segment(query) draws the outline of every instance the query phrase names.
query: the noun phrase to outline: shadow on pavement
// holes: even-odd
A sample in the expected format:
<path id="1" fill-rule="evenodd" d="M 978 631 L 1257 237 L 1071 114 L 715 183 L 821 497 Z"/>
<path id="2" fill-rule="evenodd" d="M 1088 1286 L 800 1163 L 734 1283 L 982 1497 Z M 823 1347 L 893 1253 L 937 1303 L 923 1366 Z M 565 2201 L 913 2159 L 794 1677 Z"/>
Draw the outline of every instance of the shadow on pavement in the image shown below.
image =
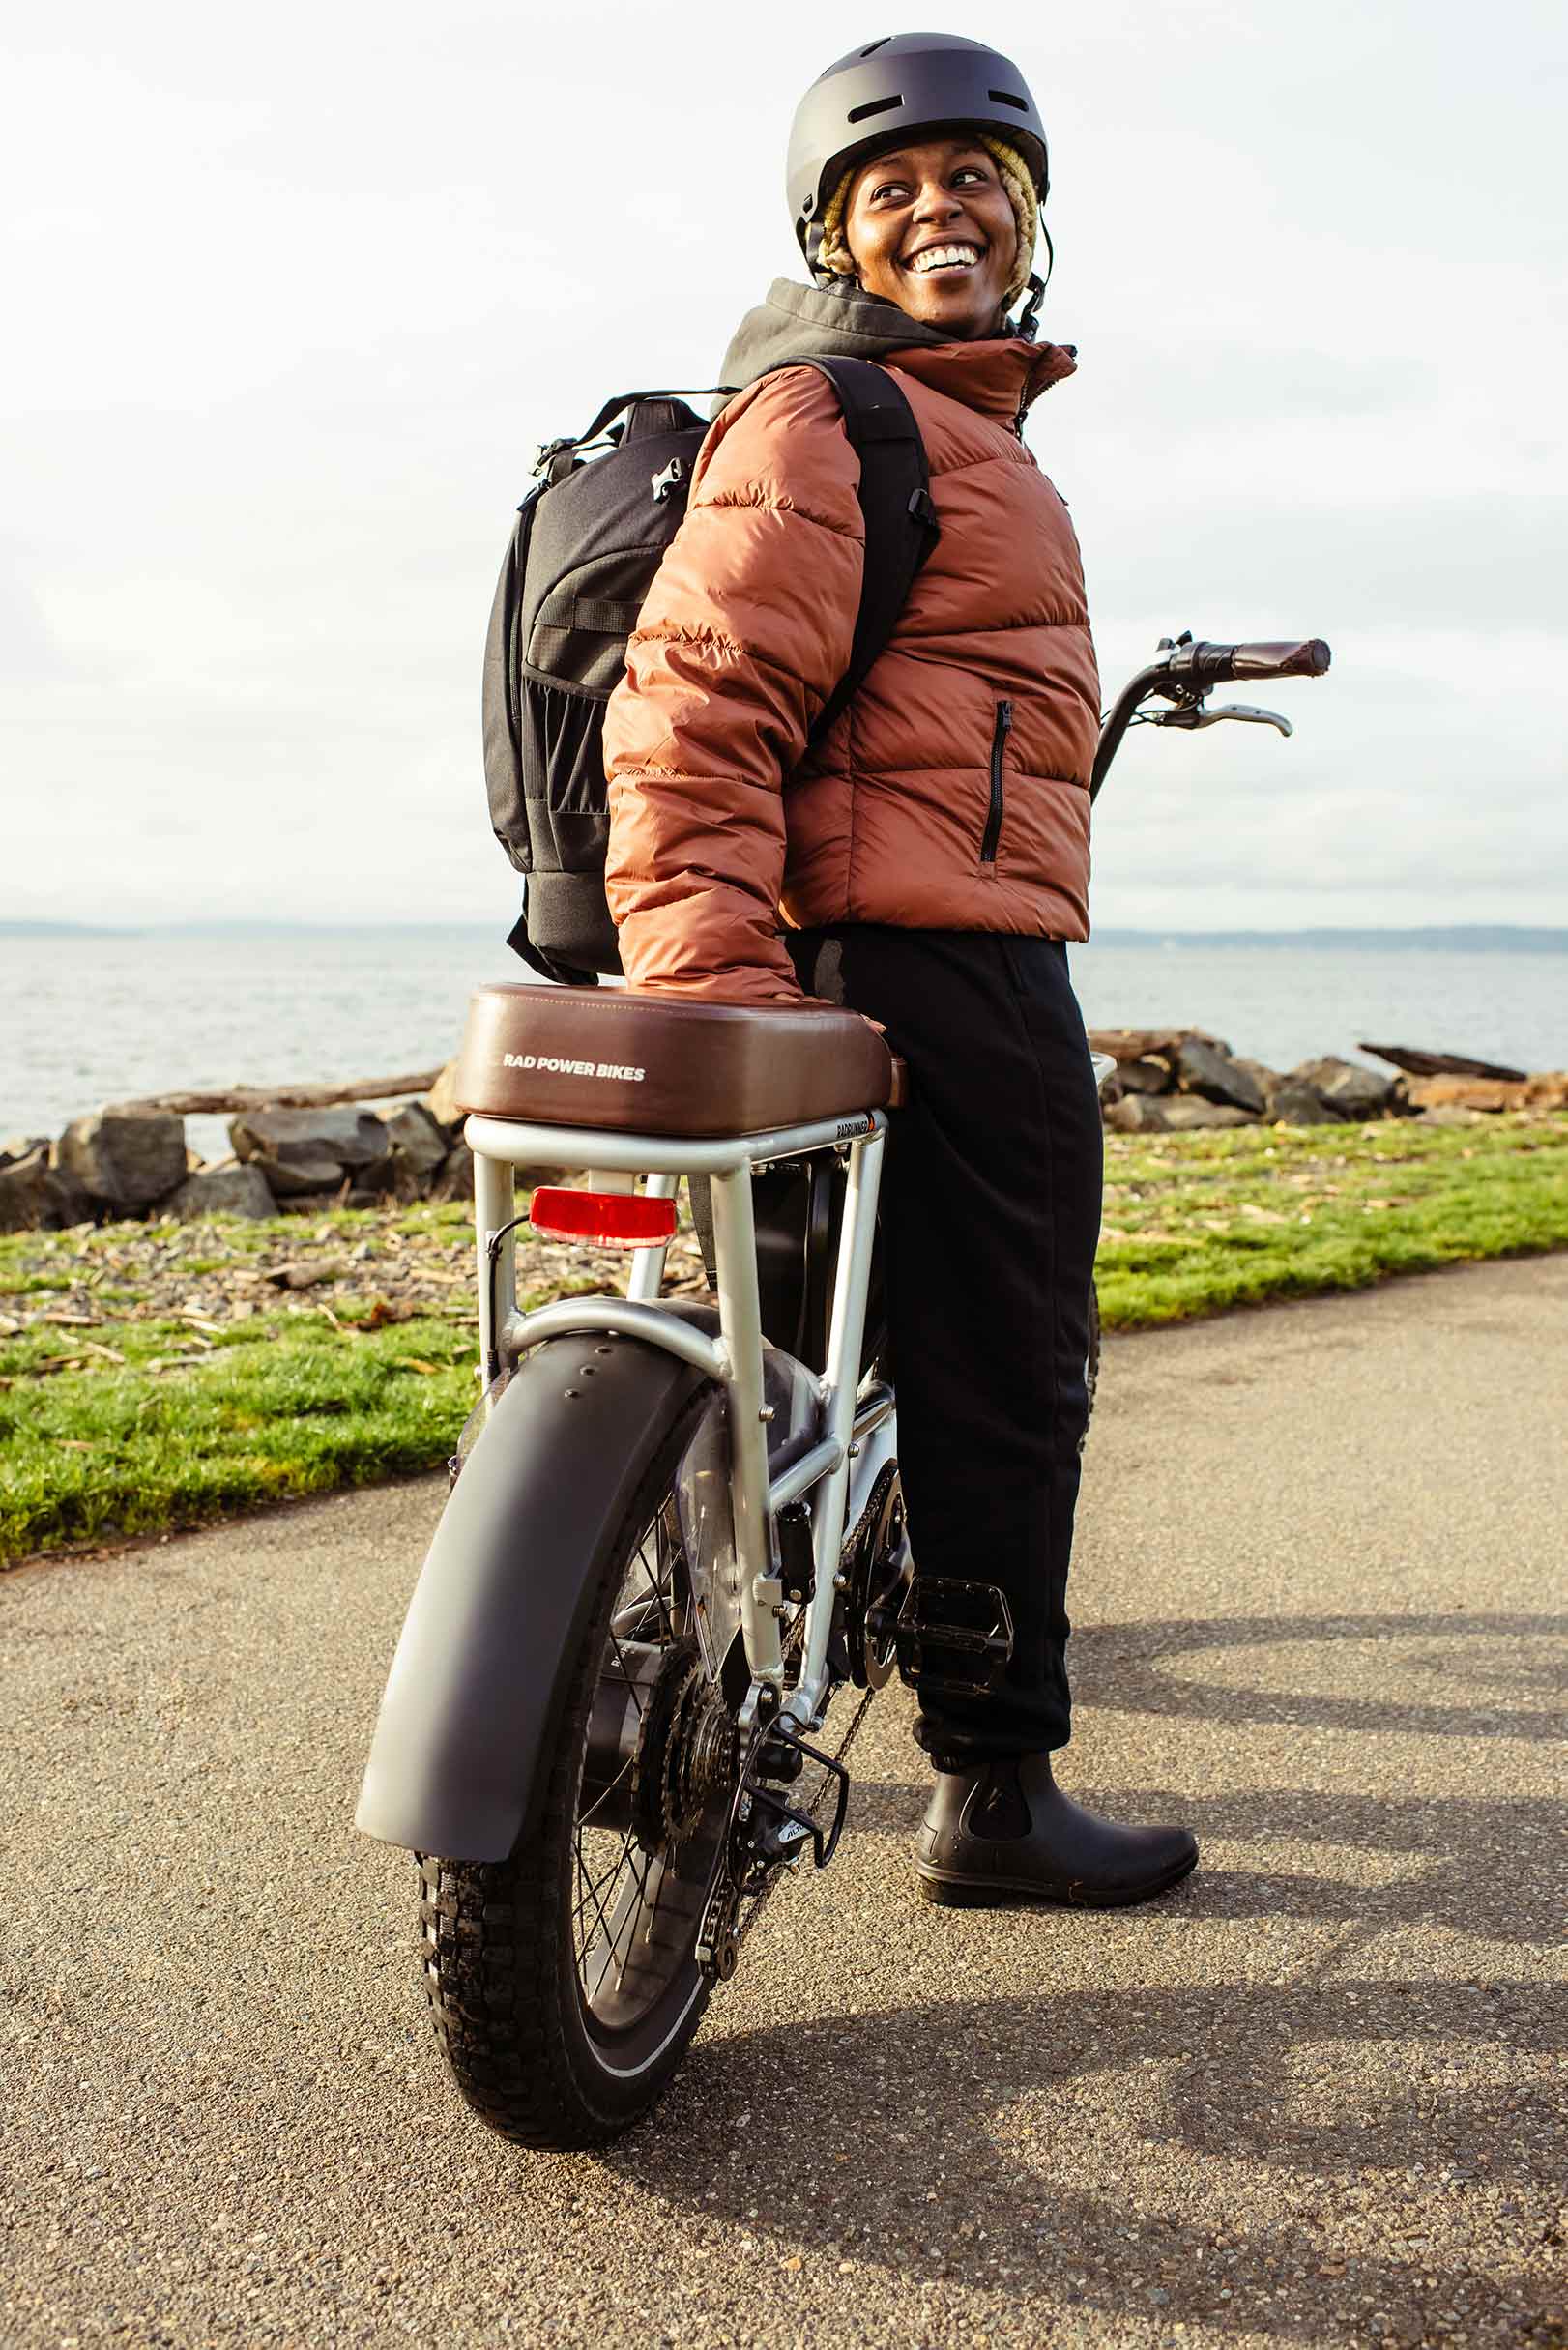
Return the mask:
<path id="1" fill-rule="evenodd" d="M 1373 1933 L 1414 1924 L 1543 1949 L 1559 1947 L 1564 1935 L 1561 1879 L 1554 1867 L 1568 1840 L 1568 1803 L 1524 1798 L 1499 1802 L 1423 1798 L 1402 1799 L 1263 1787 L 1212 1797 L 1177 1789 L 1122 1788 L 1080 1783 L 1064 1766 L 1061 1776 L 1070 1792 L 1112 1816 L 1132 1821 L 1183 1820 L 1198 1834 L 1205 1861 L 1180 1894 L 1183 1915 L 1221 1919 L 1288 1919 L 1354 1926 Z M 884 1835 L 913 1843 L 925 1802 L 924 1784 L 855 1780 L 848 1821 L 852 1833 Z M 1236 1868 L 1209 1857 L 1213 1844 L 1232 1842 L 1278 1846 L 1277 1866 L 1267 1854 L 1252 1868 Z M 1345 1874 L 1327 1875 L 1299 1866 L 1302 1846 L 1333 1846 L 1345 1859 Z M 1374 1884 L 1354 1881 L 1357 1855 L 1369 1856 L 1376 1871 L 1391 1856 L 1399 1872 Z"/>
<path id="2" fill-rule="evenodd" d="M 1384 2338 L 1411 2342 L 1476 2324 L 1523 2343 L 1560 2342 L 1550 2286 L 1560 2146 L 1542 2060 L 1568 2044 L 1568 2015 L 1554 1987 L 1340 1982 L 1287 1987 L 1236 1984 L 916 2004 L 896 2012 L 834 2016 L 699 2042 L 657 2115 L 603 2158 L 611 2170 L 690 2215 L 808 2250 L 810 2261 L 878 2262 L 907 2280 L 940 2277 L 1002 2293 L 1015 2308 L 1074 2304 L 1169 2324 L 1194 2320 L 1306 2340 Z M 1339 2207 L 1359 2191 L 1364 2225 L 1346 2253 Z M 1535 2274 L 1502 2249 L 1507 2226 L 1522 2226 Z"/>
<path id="3" fill-rule="evenodd" d="M 1568 1718 L 1560 1704 L 1565 1680 L 1543 1661 L 1522 1659 L 1479 1668 L 1486 1696 L 1459 1697 L 1452 1688 L 1475 1671 L 1448 1644 L 1479 1639 L 1537 1639 L 1568 1636 L 1568 1615 L 1476 1612 L 1460 1614 L 1375 1614 L 1184 1619 L 1086 1627 L 1074 1631 L 1069 1653 L 1075 1690 L 1083 1704 L 1167 1716 L 1194 1716 L 1211 1725 L 1284 1724 L 1355 1731 L 1395 1729 L 1410 1733 L 1492 1736 L 1557 1742 L 1568 1736 Z M 1403 1644 L 1398 1668 L 1450 1684 L 1439 1698 L 1238 1687 L 1210 1679 L 1183 1680 L 1181 1664 L 1232 1648 L 1396 1640 Z M 1507 1701 L 1536 1692 L 1560 1701 L 1552 1709 Z M 1424 1640 L 1433 1644 L 1425 1656 L 1409 1654 L 1404 1644 Z"/>

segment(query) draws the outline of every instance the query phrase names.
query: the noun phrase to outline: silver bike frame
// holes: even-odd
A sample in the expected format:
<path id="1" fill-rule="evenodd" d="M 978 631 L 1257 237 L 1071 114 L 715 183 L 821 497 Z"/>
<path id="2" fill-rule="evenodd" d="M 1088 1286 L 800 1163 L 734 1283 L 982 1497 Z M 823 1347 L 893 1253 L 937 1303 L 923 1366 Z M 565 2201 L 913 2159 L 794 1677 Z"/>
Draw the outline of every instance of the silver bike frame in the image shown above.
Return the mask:
<path id="1" fill-rule="evenodd" d="M 728 1395 L 732 1437 L 730 1474 L 741 1628 L 751 1679 L 740 1726 L 756 1723 L 763 1691 L 803 1726 L 819 1726 L 828 1694 L 828 1652 L 853 1461 L 873 1428 L 888 1427 L 883 1449 L 891 1448 L 892 1401 L 886 1387 L 857 1403 L 886 1117 L 876 1111 L 757 1135 L 698 1141 L 566 1128 L 470 1116 L 464 1133 L 474 1155 L 481 1376 L 487 1382 L 540 1341 L 569 1334 L 614 1333 L 662 1348 L 705 1372 Z M 645 1176 L 649 1195 L 671 1198 L 681 1177 L 706 1174 L 711 1181 L 719 1323 L 717 1339 L 658 1304 L 666 1253 L 660 1246 L 634 1251 L 626 1296 L 566 1298 L 525 1315 L 517 1309 L 515 1264 L 515 1167 L 522 1163 L 565 1170 L 591 1169 L 601 1183 L 624 1189 Z M 816 1439 L 803 1457 L 770 1482 L 751 1175 L 760 1166 L 828 1147 L 848 1158 L 848 1190 L 835 1267 L 826 1370 L 820 1378 L 806 1372 L 819 1403 Z M 810 1494 L 816 1591 L 807 1605 L 799 1680 L 786 1694 L 781 1629 L 786 1614 L 776 1535 L 779 1510 Z"/>

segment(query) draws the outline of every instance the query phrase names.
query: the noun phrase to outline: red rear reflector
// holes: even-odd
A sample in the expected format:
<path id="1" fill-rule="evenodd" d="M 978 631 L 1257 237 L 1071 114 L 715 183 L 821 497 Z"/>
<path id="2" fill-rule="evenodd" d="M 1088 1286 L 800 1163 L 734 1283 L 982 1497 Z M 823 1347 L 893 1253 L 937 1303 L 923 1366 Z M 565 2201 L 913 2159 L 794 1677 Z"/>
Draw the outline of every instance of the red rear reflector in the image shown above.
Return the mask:
<path id="1" fill-rule="evenodd" d="M 633 1248 L 666 1243 L 675 1233 L 677 1220 L 675 1200 L 654 1198 L 629 1193 L 603 1193 L 561 1187 L 541 1187 L 533 1192 L 529 1222 L 542 1236 L 568 1241 L 590 1241 L 608 1246 Z"/>

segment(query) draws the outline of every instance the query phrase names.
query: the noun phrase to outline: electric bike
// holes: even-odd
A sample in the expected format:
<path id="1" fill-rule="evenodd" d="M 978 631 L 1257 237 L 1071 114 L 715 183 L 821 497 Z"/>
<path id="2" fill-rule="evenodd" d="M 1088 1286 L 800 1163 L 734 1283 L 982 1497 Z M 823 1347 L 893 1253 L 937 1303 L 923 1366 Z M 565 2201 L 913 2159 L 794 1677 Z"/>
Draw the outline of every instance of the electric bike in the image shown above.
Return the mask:
<path id="1" fill-rule="evenodd" d="M 528 2147 L 576 2147 L 611 2138 L 649 2109 L 666 2083 L 775 1887 L 806 1858 L 825 1869 L 841 1842 L 851 1784 L 846 1759 L 872 1697 L 896 1672 L 922 1691 L 983 1692 L 1006 1666 L 1013 1633 L 1004 1595 L 987 1583 L 922 1577 L 904 1523 L 895 1413 L 876 1313 L 878 1179 L 904 1076 L 873 1027 L 851 1011 L 679 1003 L 627 991 L 501 984 L 473 999 L 457 1077 L 475 1165 L 481 1398 L 453 1456 L 451 1491 L 415 1590 L 382 1703 L 356 1818 L 362 1831 L 413 1851 L 420 1869 L 423 1971 L 437 2035 L 463 2095 L 487 2125 Z M 1096 794 L 1130 724 L 1290 723 L 1249 706 L 1208 707 L 1217 682 L 1321 674 L 1330 655 L 1321 642 L 1216 646 L 1181 637 L 1131 681 L 1105 718 L 1091 782 Z M 537 1234 L 628 1250 L 626 1292 L 518 1306 L 515 1243 L 523 1226 Z M 715 1302 L 700 1305 L 660 1295 L 680 1182 L 709 1189 Z M 588 1171 L 586 1183 L 539 1183 L 518 1212 L 515 1169 Z"/>

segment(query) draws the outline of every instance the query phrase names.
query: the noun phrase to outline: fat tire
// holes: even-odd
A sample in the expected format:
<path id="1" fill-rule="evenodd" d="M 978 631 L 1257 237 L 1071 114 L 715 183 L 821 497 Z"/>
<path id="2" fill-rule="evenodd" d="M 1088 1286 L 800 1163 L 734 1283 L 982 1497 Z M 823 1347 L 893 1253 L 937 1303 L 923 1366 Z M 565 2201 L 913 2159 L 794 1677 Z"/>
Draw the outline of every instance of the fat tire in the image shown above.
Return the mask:
<path id="1" fill-rule="evenodd" d="M 539 1758 L 548 1780 L 537 1822 L 503 1862 L 474 1862 L 419 1854 L 423 1977 L 436 2033 L 464 2101 L 490 2128 L 512 2142 L 535 2149 L 573 2150 L 604 2142 L 623 2132 L 658 2099 L 702 2019 L 710 1987 L 691 1957 L 687 2001 L 672 2000 L 678 2012 L 667 2039 L 629 2079 L 600 2063 L 582 2018 L 569 1891 L 580 1780 L 593 1692 L 624 1567 L 715 1390 L 706 1381 L 649 1430 L 647 1471 L 608 1548 L 592 1614 L 581 1640 L 552 1748 Z"/>

